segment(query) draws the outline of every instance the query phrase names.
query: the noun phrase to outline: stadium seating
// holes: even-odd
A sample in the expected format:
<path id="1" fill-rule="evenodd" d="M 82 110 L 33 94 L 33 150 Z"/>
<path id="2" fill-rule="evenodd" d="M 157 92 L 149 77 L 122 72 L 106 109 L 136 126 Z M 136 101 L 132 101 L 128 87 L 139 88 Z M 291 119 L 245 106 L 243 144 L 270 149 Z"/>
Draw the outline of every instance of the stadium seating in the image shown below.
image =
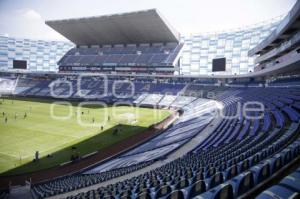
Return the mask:
<path id="1" fill-rule="evenodd" d="M 88 77 L 87 78 L 83 77 L 83 78 L 79 80 L 76 78 L 60 78 L 40 79 L 36 79 L 32 78 L 28 79 L 20 78 L 18 86 L 16 87 L 15 92 L 17 95 L 26 96 L 51 97 L 58 98 L 81 99 L 100 99 L 103 101 L 107 101 L 109 102 L 113 100 L 129 101 L 132 102 L 136 100 L 142 93 L 159 93 L 163 95 L 167 94 L 172 95 L 176 95 L 184 88 L 184 84 L 154 83 L 147 82 L 133 81 L 133 86 L 126 81 L 110 79 L 106 81 L 101 78 L 97 77 L 92 78 Z"/>
<path id="2" fill-rule="evenodd" d="M 118 101 L 113 92 L 138 105 L 145 105 L 180 108 L 183 113 L 180 117 L 172 126 L 156 137 L 104 163 L 100 163 L 79 173 L 32 185 L 32 193 L 37 198 L 43 198 L 76 190 L 110 180 L 142 169 L 164 158 L 178 148 L 187 143 L 204 129 L 214 116 L 205 117 L 212 109 L 212 101 L 204 99 L 210 91 L 215 93 L 214 99 L 224 106 L 223 112 L 225 116 L 210 135 L 187 153 L 181 157 L 135 177 L 72 196 L 67 198 L 175 198 L 235 198 L 246 194 L 258 184 L 266 181 L 300 154 L 299 124 L 300 116 L 300 93 L 297 88 L 291 87 L 286 88 L 278 87 L 218 87 L 211 85 L 202 85 L 198 83 L 157 83 L 144 79 L 137 79 L 133 81 L 136 90 L 133 96 L 130 95 L 131 86 L 121 78 L 109 78 L 107 82 L 107 96 L 100 96 L 105 89 L 105 82 L 100 77 L 84 77 L 80 83 L 81 94 L 78 90 L 78 80 L 76 76 L 37 78 L 33 76 L 19 77 L 14 91 L 17 95 L 26 96 L 50 97 L 54 82 L 53 90 L 57 98 L 68 94 L 75 99 L 88 95 L 93 99 L 99 99 L 110 102 Z M 298 171 L 281 180 L 278 184 L 261 193 L 257 198 L 269 198 L 273 196 L 284 197 L 297 197 L 298 187 L 297 183 Z M 266 108 L 262 111 L 256 110 L 245 114 L 239 113 L 239 108 L 250 101 L 261 102 Z M 121 81 L 113 88 L 114 81 Z M 68 80 L 69 84 L 61 80 Z M 257 106 L 251 104 L 252 108 Z M 262 117 L 257 117 L 263 113 Z M 247 116 L 257 116 L 252 118 Z M 70 84 L 72 88 L 70 93 Z"/>
<path id="3" fill-rule="evenodd" d="M 299 87 L 300 85 L 300 78 L 298 77 L 291 77 L 289 78 L 279 78 L 269 83 L 268 85 L 272 87 Z"/>
<path id="4" fill-rule="evenodd" d="M 59 61 L 58 65 L 63 66 L 151 66 L 165 66 L 172 65 L 179 52 L 183 46 L 183 44 L 169 43 L 165 45 L 161 44 L 151 45 L 142 45 L 138 46 L 134 45 L 122 46 L 124 45 L 109 46 L 86 48 L 83 47 L 79 48 L 73 48 L 67 52 L 65 56 Z"/>
<path id="5" fill-rule="evenodd" d="M 300 196 L 300 167 L 287 176 L 282 179 L 278 184 L 274 185 L 271 187 L 262 192 L 257 198 L 259 199 L 278 198 L 299 198 Z"/>
<path id="6" fill-rule="evenodd" d="M 230 197 L 234 198 L 243 195 L 253 188 L 255 184 L 263 182 L 279 170 L 281 166 L 287 164 L 299 154 L 300 142 L 297 132 L 299 128 L 299 108 L 293 106 L 299 102 L 299 93 L 297 89 L 263 88 L 233 88 L 221 90 L 217 88 L 218 92 L 217 100 L 224 104 L 224 113 L 228 118 L 223 119 L 213 133 L 186 155 L 151 171 L 124 181 L 79 194 L 67 198 L 80 198 L 84 197 L 93 198 L 102 197 L 121 198 L 125 197 L 134 198 L 154 198 L 158 197 L 167 198 L 189 198 L 193 197 L 202 198 L 217 198 Z M 133 157 L 141 153 L 144 158 L 144 154 L 167 145 L 160 145 L 161 140 L 168 142 L 166 138 L 171 134 L 170 146 L 176 142 L 174 138 L 179 135 L 177 144 L 181 145 L 185 143 L 180 135 L 193 136 L 193 128 L 201 126 L 201 119 L 189 118 L 189 112 L 194 112 L 187 107 L 195 107 L 196 100 L 186 105 L 185 113 L 179 122 L 159 136 L 119 157 L 118 161 L 123 158 L 129 158 L 125 161 L 134 163 L 129 165 L 125 163 L 126 167 L 116 167 L 110 168 L 100 164 L 98 168 L 84 173 L 57 179 L 46 183 L 35 185 L 32 192 L 39 198 L 58 194 L 99 183 L 121 175 L 124 175 L 153 163 L 155 159 L 136 162 Z M 236 117 L 228 117 L 237 115 L 238 103 L 242 104 L 255 99 L 266 105 L 265 114 L 260 119 L 250 119 L 241 114 Z M 257 111 L 250 114 L 258 116 L 261 112 Z M 286 143 L 291 143 L 286 148 Z M 103 170 L 105 168 L 112 170 Z"/>

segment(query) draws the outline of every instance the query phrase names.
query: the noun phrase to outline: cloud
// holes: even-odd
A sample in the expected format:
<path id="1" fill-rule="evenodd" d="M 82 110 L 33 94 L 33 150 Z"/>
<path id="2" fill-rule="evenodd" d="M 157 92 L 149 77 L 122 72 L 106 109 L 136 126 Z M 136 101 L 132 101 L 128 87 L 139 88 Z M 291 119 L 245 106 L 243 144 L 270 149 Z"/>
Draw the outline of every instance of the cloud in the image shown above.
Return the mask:
<path id="1" fill-rule="evenodd" d="M 39 13 L 32 9 L 29 9 L 28 11 L 27 9 L 23 15 L 25 18 L 30 19 L 34 19 L 38 20 L 42 19 L 41 15 Z"/>

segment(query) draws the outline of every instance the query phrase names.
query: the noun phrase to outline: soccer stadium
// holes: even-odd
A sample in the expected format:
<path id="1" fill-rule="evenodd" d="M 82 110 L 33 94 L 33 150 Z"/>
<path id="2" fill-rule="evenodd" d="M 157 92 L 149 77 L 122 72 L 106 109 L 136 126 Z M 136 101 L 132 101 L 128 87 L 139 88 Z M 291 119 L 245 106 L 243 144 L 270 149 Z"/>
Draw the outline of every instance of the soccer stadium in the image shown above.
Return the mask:
<path id="1" fill-rule="evenodd" d="M 182 34 L 160 10 L 156 8 L 79 17 L 48 19 L 43 20 L 43 25 L 64 39 L 60 40 L 34 39 L 16 37 L 0 32 L 0 193 L 0 199 L 59 199 L 223 199 L 246 198 L 269 199 L 295 199 L 300 197 L 300 1 L 292 1 L 291 7 L 286 14 L 252 25 L 226 31 Z M 37 13 L 29 12 L 28 16 L 38 18 Z M 6 28 L 0 22 L 0 31 Z"/>

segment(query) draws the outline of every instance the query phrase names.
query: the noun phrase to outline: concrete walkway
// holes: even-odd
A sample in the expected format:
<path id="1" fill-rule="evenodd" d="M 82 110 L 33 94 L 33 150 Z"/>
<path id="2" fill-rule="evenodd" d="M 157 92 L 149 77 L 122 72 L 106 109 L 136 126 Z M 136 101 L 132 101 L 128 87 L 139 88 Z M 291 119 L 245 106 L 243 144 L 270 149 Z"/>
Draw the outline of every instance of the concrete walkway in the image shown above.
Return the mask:
<path id="1" fill-rule="evenodd" d="M 106 186 L 110 184 L 114 184 L 118 182 L 123 181 L 142 174 L 162 166 L 176 159 L 181 157 L 186 154 L 194 148 L 200 143 L 204 140 L 215 130 L 222 120 L 221 117 L 218 117 L 213 119 L 207 127 L 196 136 L 187 143 L 172 153 L 167 156 L 165 160 L 155 162 L 155 163 L 144 168 L 120 177 L 114 178 L 110 180 L 90 186 L 69 192 L 62 194 L 49 197 L 49 199 L 56 199 L 65 198 L 69 196 L 73 196 L 83 192 L 87 192 L 91 190 L 95 190 L 100 187 Z"/>

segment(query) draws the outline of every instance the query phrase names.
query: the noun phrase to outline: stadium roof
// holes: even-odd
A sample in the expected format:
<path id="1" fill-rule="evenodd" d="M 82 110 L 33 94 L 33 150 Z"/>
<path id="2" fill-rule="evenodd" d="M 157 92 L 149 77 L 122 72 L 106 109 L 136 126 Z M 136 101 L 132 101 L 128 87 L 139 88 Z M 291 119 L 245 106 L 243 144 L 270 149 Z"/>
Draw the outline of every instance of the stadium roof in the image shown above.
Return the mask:
<path id="1" fill-rule="evenodd" d="M 46 21 L 45 23 L 71 41 L 77 45 L 94 45 L 117 44 L 138 44 L 142 43 L 179 42 L 180 36 L 178 32 L 173 28 L 170 25 L 161 15 L 156 9 L 127 13 L 118 14 L 74 19 L 70 19 Z"/>

